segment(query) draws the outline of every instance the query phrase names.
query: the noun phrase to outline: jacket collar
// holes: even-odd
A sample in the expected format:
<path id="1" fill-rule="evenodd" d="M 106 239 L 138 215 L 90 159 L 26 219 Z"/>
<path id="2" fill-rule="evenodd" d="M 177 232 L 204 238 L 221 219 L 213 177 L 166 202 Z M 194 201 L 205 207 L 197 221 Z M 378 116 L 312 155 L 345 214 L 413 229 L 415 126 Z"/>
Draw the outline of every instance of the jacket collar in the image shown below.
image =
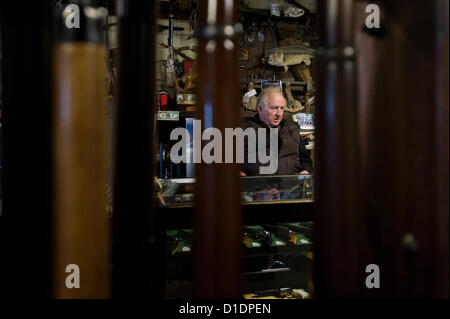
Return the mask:
<path id="1" fill-rule="evenodd" d="M 256 123 L 261 126 L 266 127 L 264 128 L 269 128 L 267 124 L 262 121 L 259 116 L 259 113 L 258 113 L 254 116 L 253 121 Z M 278 128 L 282 128 L 285 123 L 285 119 L 283 118 L 280 122 L 280 124 L 276 127 Z"/>

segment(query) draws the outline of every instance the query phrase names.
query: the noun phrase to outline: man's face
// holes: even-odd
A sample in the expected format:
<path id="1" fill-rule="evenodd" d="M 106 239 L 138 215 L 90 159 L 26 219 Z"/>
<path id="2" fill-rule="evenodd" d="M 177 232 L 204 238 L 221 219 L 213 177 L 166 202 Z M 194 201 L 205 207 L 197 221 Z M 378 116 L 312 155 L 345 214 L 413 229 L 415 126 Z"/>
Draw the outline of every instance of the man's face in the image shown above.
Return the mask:
<path id="1" fill-rule="evenodd" d="M 269 95 L 265 106 L 260 105 L 256 106 L 261 120 L 263 122 L 270 127 L 275 127 L 279 125 L 283 117 L 284 109 L 286 102 L 281 92 L 279 93 L 274 93 Z"/>

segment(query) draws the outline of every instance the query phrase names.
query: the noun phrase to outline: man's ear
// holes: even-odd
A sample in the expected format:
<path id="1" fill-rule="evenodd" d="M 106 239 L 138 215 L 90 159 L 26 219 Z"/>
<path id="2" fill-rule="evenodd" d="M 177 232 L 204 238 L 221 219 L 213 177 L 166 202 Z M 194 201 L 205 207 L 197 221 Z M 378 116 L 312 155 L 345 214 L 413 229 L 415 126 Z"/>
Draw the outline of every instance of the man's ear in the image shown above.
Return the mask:
<path id="1" fill-rule="evenodd" d="M 259 114 L 261 114 L 262 110 L 261 105 L 257 105 L 256 108 Z"/>

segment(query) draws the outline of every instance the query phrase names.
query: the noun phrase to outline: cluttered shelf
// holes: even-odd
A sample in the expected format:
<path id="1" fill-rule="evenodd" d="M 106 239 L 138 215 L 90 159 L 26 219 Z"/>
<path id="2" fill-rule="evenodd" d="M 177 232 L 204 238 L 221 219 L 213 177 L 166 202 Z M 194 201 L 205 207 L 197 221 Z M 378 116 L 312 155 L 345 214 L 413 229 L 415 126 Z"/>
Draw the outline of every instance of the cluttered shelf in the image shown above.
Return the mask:
<path id="1" fill-rule="evenodd" d="M 313 179 L 313 175 L 278 175 L 276 176 L 249 176 L 241 177 L 241 202 L 245 204 L 264 203 L 268 203 L 277 204 L 281 202 L 286 203 L 294 203 L 309 202 L 313 200 L 313 192 L 314 188 Z M 177 178 L 175 179 L 155 179 L 155 183 L 157 188 L 156 197 L 160 206 L 191 206 L 194 202 L 195 178 Z"/>
<path id="2" fill-rule="evenodd" d="M 166 273 L 166 297 L 185 297 L 192 293 L 192 255 L 194 224 L 197 204 L 205 198 L 195 198 L 195 180 L 194 148 L 191 140 L 186 146 L 187 161 L 177 162 L 172 161 L 172 149 L 176 141 L 168 139 L 175 128 L 183 128 L 193 137 L 195 120 L 204 120 L 201 115 L 204 104 L 199 96 L 198 83 L 203 66 L 197 56 L 198 48 L 202 49 L 187 30 L 188 25 L 180 22 L 175 25 L 169 14 L 167 25 L 175 27 L 172 32 L 167 26 L 160 34 L 160 45 L 161 71 L 158 92 L 158 111 L 156 117 L 156 133 L 159 145 L 154 151 L 159 170 L 155 181 L 155 198 L 156 219 L 167 249 L 165 261 Z M 283 112 L 284 119 L 298 124 L 303 143 L 313 161 L 314 157 L 315 84 L 310 71 L 312 67 L 318 46 L 315 6 L 307 2 L 290 2 L 282 4 L 272 2 L 243 0 L 239 2 L 239 22 L 235 26 L 234 44 L 239 47 L 238 85 L 241 100 L 235 107 L 239 109 L 240 121 L 232 125 L 241 125 L 243 119 L 252 118 L 259 113 L 257 105 L 263 90 L 269 87 L 278 87 L 283 94 L 286 101 Z M 289 176 L 253 176 L 241 177 L 240 197 L 242 217 L 242 291 L 254 297 L 268 296 L 267 289 L 280 291 L 279 295 L 285 295 L 285 287 L 306 287 L 308 274 L 310 274 L 313 244 L 311 231 L 314 219 L 314 185 L 312 176 L 293 175 Z M 219 201 L 228 200 L 224 191 L 223 197 Z M 219 212 L 211 211 L 211 217 Z"/>

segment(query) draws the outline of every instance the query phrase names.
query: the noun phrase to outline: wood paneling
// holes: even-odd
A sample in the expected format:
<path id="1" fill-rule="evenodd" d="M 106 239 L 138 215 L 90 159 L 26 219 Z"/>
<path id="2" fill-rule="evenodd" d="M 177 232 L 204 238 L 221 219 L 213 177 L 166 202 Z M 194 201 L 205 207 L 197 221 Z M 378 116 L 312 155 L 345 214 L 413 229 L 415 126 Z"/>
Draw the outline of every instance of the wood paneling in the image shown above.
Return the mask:
<path id="1" fill-rule="evenodd" d="M 361 297 L 365 288 L 365 271 L 367 247 L 366 238 L 367 230 L 366 217 L 362 208 L 364 192 L 362 186 L 359 153 L 357 114 L 354 50 L 353 45 L 353 23 L 354 5 L 352 0 L 339 1 L 325 0 L 319 2 L 320 30 L 319 37 L 321 45 L 315 62 L 316 68 L 313 77 L 317 84 L 316 127 L 315 181 L 316 189 L 315 201 L 316 207 L 314 251 L 314 274 L 315 294 L 316 298 L 354 298 Z"/>
<path id="2" fill-rule="evenodd" d="M 197 180 L 195 194 L 195 203 L 194 268 L 194 296 L 205 298 L 237 298 L 241 297 L 240 289 L 241 275 L 240 271 L 241 263 L 240 255 L 241 219 L 239 168 L 237 164 L 212 164 L 196 164 L 195 173 Z M 200 22 L 202 31 L 209 25 L 216 27 L 219 33 L 208 38 L 204 37 L 199 40 L 198 65 L 199 79 L 197 95 L 199 117 L 202 121 L 202 127 L 216 127 L 225 136 L 225 128 L 238 127 L 240 98 L 240 91 L 238 79 L 239 59 L 239 47 L 234 38 L 223 35 L 223 26 L 228 25 L 233 27 L 237 21 L 238 1 L 232 1 L 217 1 L 217 10 L 210 10 L 209 1 L 200 1 Z"/>
<path id="3" fill-rule="evenodd" d="M 53 295 L 57 298 L 107 298 L 110 294 L 110 227 L 106 211 L 107 159 L 107 135 L 105 63 L 105 47 L 100 44 L 78 42 L 56 43 L 54 53 L 54 123 L 53 127 L 54 145 L 54 206 L 53 227 L 54 233 L 53 248 Z M 70 264 L 77 264 L 80 269 L 80 288 L 67 289 L 66 284 L 66 267 Z"/>

